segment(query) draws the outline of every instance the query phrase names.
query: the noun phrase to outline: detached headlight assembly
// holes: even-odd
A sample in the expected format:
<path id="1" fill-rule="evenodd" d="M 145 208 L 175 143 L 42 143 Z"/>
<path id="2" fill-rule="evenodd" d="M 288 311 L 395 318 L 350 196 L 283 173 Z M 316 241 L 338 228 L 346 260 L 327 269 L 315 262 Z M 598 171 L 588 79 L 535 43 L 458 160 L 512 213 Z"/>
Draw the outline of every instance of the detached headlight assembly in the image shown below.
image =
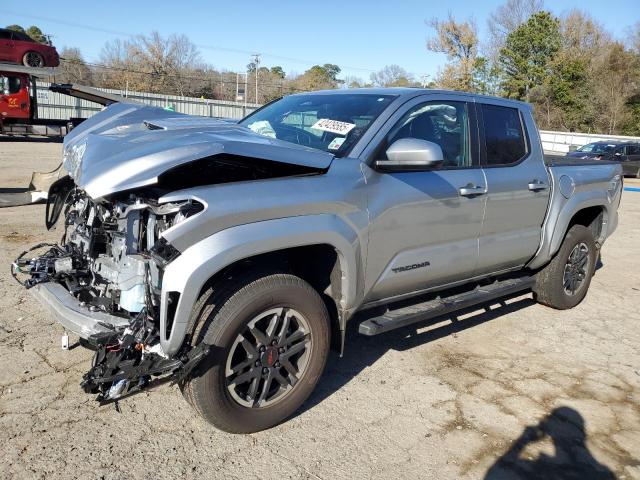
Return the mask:
<path id="1" fill-rule="evenodd" d="M 63 158 L 63 165 L 65 169 L 72 177 L 77 179 L 84 155 L 85 155 L 87 145 L 86 140 L 84 141 L 70 146 L 64 149 Z"/>

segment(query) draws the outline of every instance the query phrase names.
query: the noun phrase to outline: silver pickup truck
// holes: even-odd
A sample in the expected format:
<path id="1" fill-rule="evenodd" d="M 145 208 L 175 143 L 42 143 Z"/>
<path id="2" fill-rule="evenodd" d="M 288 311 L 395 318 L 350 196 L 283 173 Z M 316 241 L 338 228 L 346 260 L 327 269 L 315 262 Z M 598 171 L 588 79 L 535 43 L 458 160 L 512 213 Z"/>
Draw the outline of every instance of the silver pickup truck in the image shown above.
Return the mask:
<path id="1" fill-rule="evenodd" d="M 252 432 L 275 425 L 293 414 L 310 394 L 323 371 L 330 347 L 343 351 L 347 323 L 359 312 L 359 334 L 375 335 L 530 289 L 538 302 L 557 309 L 573 308 L 585 297 L 604 241 L 615 229 L 623 179 L 619 163 L 544 156 L 529 104 L 458 92 L 417 89 L 348 89 L 288 96 L 266 105 L 238 123 L 181 115 L 142 105 L 114 104 L 73 130 L 65 139 L 63 164 L 68 174 L 52 185 L 46 209 L 46 226 L 64 231 L 61 244 L 37 247 L 15 260 L 13 272 L 81 344 L 97 352 L 81 386 L 103 402 L 112 402 L 167 380 L 178 384 L 195 411 L 218 428 L 231 432 Z"/>

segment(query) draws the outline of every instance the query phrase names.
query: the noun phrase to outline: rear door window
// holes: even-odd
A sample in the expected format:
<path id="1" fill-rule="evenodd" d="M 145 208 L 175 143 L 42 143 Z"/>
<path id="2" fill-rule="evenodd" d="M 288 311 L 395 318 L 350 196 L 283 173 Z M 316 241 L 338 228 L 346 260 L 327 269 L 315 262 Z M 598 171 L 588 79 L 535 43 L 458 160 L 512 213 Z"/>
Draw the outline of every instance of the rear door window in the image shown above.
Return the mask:
<path id="1" fill-rule="evenodd" d="M 13 33 L 12 31 L 12 36 L 13 40 L 18 41 L 35 42 L 30 36 L 25 33 L 14 31 Z"/>
<path id="2" fill-rule="evenodd" d="M 527 143 L 521 117 L 519 111 L 515 108 L 485 104 L 481 104 L 486 151 L 486 164 L 490 166 L 493 165 L 509 165 L 516 164 L 527 155 Z"/>
<path id="3" fill-rule="evenodd" d="M 630 145 L 626 147 L 626 152 L 624 152 L 628 155 L 636 155 L 640 154 L 640 146 L 636 145 Z"/>

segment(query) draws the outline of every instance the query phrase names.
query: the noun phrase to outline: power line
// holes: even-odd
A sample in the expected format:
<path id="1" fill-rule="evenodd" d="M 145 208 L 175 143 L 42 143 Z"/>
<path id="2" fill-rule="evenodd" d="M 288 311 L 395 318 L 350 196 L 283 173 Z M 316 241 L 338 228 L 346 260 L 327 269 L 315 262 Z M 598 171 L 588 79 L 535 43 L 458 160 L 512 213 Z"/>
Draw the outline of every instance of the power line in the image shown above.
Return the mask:
<path id="1" fill-rule="evenodd" d="M 49 22 L 96 32 L 96 31 L 113 35 L 130 37 L 132 38 L 139 35 L 117 30 L 107 29 L 101 27 L 78 23 L 56 18 L 21 13 L 4 10 L 4 13 L 20 17 Z M 321 65 L 329 62 L 319 61 L 315 61 L 279 55 L 262 51 L 261 55 L 277 60 L 281 60 L 304 65 Z M 253 55 L 256 51 L 251 51 L 227 47 L 202 44 L 195 44 L 196 47 L 206 50 L 223 51 L 231 53 L 236 53 L 244 55 Z M 361 67 L 343 65 L 342 69 L 372 73 L 377 70 Z"/>

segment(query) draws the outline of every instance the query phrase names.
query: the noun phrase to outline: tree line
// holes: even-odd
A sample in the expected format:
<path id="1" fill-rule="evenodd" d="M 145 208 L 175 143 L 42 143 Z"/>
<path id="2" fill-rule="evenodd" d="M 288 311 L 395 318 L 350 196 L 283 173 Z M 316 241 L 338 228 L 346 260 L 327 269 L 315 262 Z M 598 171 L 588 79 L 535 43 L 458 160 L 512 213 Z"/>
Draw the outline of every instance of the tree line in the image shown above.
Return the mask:
<path id="1" fill-rule="evenodd" d="M 489 37 L 484 43 L 479 39 L 477 25 L 473 19 L 458 21 L 450 15 L 445 19 L 434 19 L 428 22 L 434 33 L 427 43 L 427 49 L 447 54 L 447 63 L 433 81 L 437 86 L 522 100 L 532 104 L 539 128 L 546 129 L 613 134 L 640 135 L 640 21 L 626 31 L 616 33 L 622 40 L 615 37 L 587 13 L 575 9 L 559 17 L 544 9 L 543 0 L 507 0 L 488 19 Z"/>
<path id="2" fill-rule="evenodd" d="M 425 48 L 446 54 L 446 64 L 428 82 L 421 81 L 398 65 L 388 65 L 370 75 L 368 81 L 355 77 L 340 78 L 341 68 L 334 64 L 313 65 L 302 73 L 286 72 L 278 65 L 267 67 L 251 61 L 241 76 L 234 72 L 217 69 L 203 61 L 199 49 L 184 35 L 173 34 L 165 38 L 156 32 L 106 43 L 96 64 L 86 62 L 78 48 L 65 48 L 60 52 L 61 63 L 56 81 L 124 90 L 228 100 L 236 100 L 238 82 L 243 87 L 246 102 L 264 103 L 290 93 L 323 89 L 364 87 L 421 86 L 459 90 L 512 98 L 532 103 L 539 127 L 545 129 L 612 134 L 640 135 L 640 22 L 615 36 L 586 12 L 574 10 L 557 17 L 544 8 L 543 0 L 507 0 L 488 16 L 488 38 L 480 39 L 476 22 L 473 18 L 458 20 L 450 14 L 444 19 L 434 18 L 426 22 L 431 31 Z M 16 24 L 7 28 L 18 29 L 45 43 L 47 38 L 36 25 L 25 30 Z"/>

